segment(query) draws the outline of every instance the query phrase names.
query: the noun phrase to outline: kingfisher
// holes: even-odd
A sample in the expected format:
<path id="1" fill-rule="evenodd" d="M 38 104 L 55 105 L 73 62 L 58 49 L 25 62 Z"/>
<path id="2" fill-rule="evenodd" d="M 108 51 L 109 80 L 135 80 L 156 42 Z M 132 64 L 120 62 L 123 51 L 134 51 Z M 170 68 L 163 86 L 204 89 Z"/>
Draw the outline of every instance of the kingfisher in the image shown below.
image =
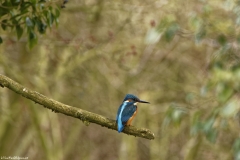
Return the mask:
<path id="1" fill-rule="evenodd" d="M 129 126 L 130 126 L 133 119 L 136 115 L 137 111 L 137 103 L 149 103 L 149 102 L 141 100 L 136 96 L 132 94 L 127 94 L 124 99 L 118 110 L 116 118 L 117 125 L 118 127 L 118 131 L 119 133 L 122 132 L 122 131 L 126 125 Z"/>

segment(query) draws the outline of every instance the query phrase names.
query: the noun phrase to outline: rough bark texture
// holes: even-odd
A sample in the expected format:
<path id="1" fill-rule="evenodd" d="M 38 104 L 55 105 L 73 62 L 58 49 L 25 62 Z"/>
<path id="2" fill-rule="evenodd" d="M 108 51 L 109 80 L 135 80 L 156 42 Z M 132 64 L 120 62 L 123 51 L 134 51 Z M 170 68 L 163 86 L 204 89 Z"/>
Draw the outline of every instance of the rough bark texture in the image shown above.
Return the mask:
<path id="1" fill-rule="evenodd" d="M 100 115 L 93 113 L 74 107 L 67 105 L 66 105 L 55 100 L 49 98 L 35 91 L 33 91 L 23 86 L 9 78 L 5 76 L 0 74 L 0 86 L 2 87 L 6 87 L 19 94 L 49 109 L 57 113 L 61 113 L 69 116 L 77 118 L 81 120 L 85 123 L 95 123 L 108 128 L 115 130 L 117 130 L 117 126 L 115 122 L 115 120 L 110 119 Z M 154 139 L 154 135 L 150 130 L 146 129 L 138 128 L 131 126 L 124 128 L 123 133 L 124 133 L 135 136 L 136 137 L 140 137 L 148 139 Z"/>

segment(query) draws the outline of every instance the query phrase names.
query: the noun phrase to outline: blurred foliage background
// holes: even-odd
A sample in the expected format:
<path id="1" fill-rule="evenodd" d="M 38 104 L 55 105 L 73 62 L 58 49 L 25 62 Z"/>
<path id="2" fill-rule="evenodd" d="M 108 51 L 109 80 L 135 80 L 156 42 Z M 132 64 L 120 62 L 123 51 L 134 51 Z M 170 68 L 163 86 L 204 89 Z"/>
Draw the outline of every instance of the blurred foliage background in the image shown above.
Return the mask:
<path id="1" fill-rule="evenodd" d="M 0 88 L 0 156 L 20 156 L 32 159 L 68 159 L 95 160 L 100 159 L 111 160 L 115 159 L 124 160 L 128 159 L 149 160 L 199 160 L 206 159 L 217 160 L 240 159 L 239 117 L 240 61 L 239 49 L 240 37 L 240 1 L 236 0 L 187 0 L 183 1 L 175 0 L 151 0 L 147 1 L 135 0 L 131 1 L 71 0 L 61 9 L 62 1 L 40 0 L 1 0 L 0 5 L 0 19 L 1 23 L 0 36 L 0 73 L 5 75 L 25 86 L 63 103 L 93 112 L 114 119 L 118 108 L 126 93 L 133 93 L 143 100 L 150 101 L 150 105 L 139 104 L 138 114 L 133 122 L 133 126 L 148 128 L 155 133 L 156 139 L 151 141 L 122 134 L 107 129 L 94 124 L 87 126 L 76 119 L 52 112 L 14 93 L 6 88 Z"/>

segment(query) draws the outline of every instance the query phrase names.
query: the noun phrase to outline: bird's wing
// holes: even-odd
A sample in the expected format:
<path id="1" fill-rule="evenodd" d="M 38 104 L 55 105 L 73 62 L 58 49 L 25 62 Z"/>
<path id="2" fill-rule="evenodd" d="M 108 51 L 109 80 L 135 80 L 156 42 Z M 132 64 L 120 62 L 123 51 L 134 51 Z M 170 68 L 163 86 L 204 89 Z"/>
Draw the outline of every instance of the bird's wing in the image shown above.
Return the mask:
<path id="1" fill-rule="evenodd" d="M 128 102 L 123 102 L 120 106 L 118 110 L 117 117 L 116 115 L 116 120 L 118 127 L 118 131 L 119 133 L 122 132 L 122 131 L 124 128 L 123 122 L 121 118 L 122 118 L 122 114 L 124 109 L 125 109 L 128 104 Z"/>
<path id="2" fill-rule="evenodd" d="M 122 130 L 124 129 L 124 126 L 126 123 L 132 116 L 136 110 L 137 109 L 135 105 L 134 107 L 134 102 L 123 102 L 123 105 L 122 103 L 120 107 L 119 107 L 116 119 L 118 127 L 118 131 L 119 133 L 123 131 Z"/>
<path id="3" fill-rule="evenodd" d="M 117 113 L 116 120 L 117 121 L 120 113 L 123 106 L 123 104 L 121 105 L 120 106 Z"/>
<path id="4" fill-rule="evenodd" d="M 123 110 L 121 116 L 121 120 L 124 124 L 125 123 L 132 117 L 134 113 L 137 109 L 137 108 L 134 104 L 134 102 L 128 102 L 124 109 Z"/>

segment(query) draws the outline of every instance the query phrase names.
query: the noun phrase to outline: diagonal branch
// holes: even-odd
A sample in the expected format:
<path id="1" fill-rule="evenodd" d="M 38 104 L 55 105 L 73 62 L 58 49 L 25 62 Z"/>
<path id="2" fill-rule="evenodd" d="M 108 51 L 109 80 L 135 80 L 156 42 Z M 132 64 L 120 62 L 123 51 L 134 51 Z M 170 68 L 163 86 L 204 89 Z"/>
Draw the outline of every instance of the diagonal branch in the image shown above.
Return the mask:
<path id="1" fill-rule="evenodd" d="M 104 127 L 106 127 L 110 129 L 117 130 L 117 126 L 115 122 L 115 120 L 110 119 L 100 115 L 93 113 L 74 107 L 67 105 L 64 104 L 49 98 L 35 91 L 33 91 L 23 86 L 9 78 L 1 74 L 0 75 L 0 86 L 2 87 L 6 87 L 19 94 L 47 108 L 57 113 L 61 113 L 81 120 L 85 123 L 95 123 Z M 146 129 L 138 128 L 131 126 L 124 128 L 123 132 L 127 134 L 148 139 L 154 139 L 154 135 L 150 130 Z"/>

